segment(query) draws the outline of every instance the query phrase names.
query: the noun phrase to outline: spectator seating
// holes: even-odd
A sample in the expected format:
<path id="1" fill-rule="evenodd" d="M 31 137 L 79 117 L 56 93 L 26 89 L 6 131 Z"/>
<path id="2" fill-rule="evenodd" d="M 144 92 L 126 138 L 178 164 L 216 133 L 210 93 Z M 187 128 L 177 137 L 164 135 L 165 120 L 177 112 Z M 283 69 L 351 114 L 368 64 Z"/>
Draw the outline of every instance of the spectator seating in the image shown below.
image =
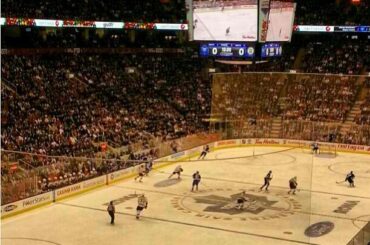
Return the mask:
<path id="1" fill-rule="evenodd" d="M 1 2 L 2 13 L 7 17 L 40 18 L 48 19 L 87 20 L 112 21 L 152 22 L 183 23 L 186 19 L 185 1 L 167 1 L 165 0 L 157 1 L 152 0 L 148 1 L 123 1 L 119 2 L 110 0 L 106 1 L 100 1 L 94 0 L 77 2 L 73 1 L 57 2 L 42 0 L 38 2 L 32 2 L 21 0 L 14 1 L 10 0 L 6 0 Z"/>

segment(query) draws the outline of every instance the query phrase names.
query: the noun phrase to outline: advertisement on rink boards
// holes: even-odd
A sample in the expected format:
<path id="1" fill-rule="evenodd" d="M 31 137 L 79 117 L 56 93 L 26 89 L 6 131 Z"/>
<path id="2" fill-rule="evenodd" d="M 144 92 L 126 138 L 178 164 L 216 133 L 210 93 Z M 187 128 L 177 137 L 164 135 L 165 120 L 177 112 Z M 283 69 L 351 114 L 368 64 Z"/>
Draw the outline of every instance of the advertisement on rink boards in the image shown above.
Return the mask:
<path id="1" fill-rule="evenodd" d="M 237 144 L 237 140 L 226 140 L 222 141 L 218 141 L 216 144 L 216 146 L 220 147 L 225 146 L 225 147 L 235 145 Z"/>
<path id="2" fill-rule="evenodd" d="M 119 180 L 124 178 L 127 174 L 131 172 L 131 168 L 127 168 L 129 169 L 125 169 L 121 170 L 108 174 L 108 183 L 111 183 Z"/>
<path id="3" fill-rule="evenodd" d="M 171 154 L 171 159 L 177 159 L 185 155 L 185 154 L 184 150 L 183 152 L 179 152 L 172 155 Z"/>
<path id="4" fill-rule="evenodd" d="M 57 200 L 61 198 L 67 197 L 69 196 L 88 189 L 93 188 L 107 184 L 106 183 L 106 177 L 105 175 L 99 177 L 84 181 L 84 182 L 79 183 L 69 186 L 64 187 L 60 189 L 55 190 L 55 199 Z"/>
<path id="5" fill-rule="evenodd" d="M 108 183 L 109 184 L 115 182 L 122 179 L 126 177 L 130 174 L 136 173 L 135 174 L 139 173 L 138 172 L 138 169 L 140 165 L 135 165 L 137 166 L 126 168 L 128 169 L 124 169 L 108 174 L 108 179 L 107 177 Z"/>
<path id="6" fill-rule="evenodd" d="M 19 201 L 9 204 L 5 205 L 1 207 L 1 216 L 3 217 L 13 213 L 17 213 L 18 212 L 36 207 L 43 204 L 50 203 L 53 201 L 53 196 L 51 191 L 47 193 L 42 194 L 32 197 Z"/>
<path id="7" fill-rule="evenodd" d="M 196 154 L 200 154 L 203 151 L 204 147 L 205 146 L 201 146 L 194 148 L 186 151 L 186 155 L 189 156 Z M 212 143 L 213 144 L 208 144 L 208 145 L 210 148 L 211 150 L 214 144 Z"/>
<path id="8" fill-rule="evenodd" d="M 314 141 L 308 141 L 289 139 L 271 139 L 265 138 L 257 139 L 259 138 L 253 139 L 247 138 L 245 139 L 239 139 L 227 140 L 219 141 L 214 143 L 215 147 L 221 148 L 224 147 L 229 147 L 241 145 L 254 145 L 258 146 L 269 145 L 273 145 L 277 146 L 278 145 L 290 147 L 304 147 L 309 148 Z M 370 153 L 370 146 L 359 145 L 343 144 L 323 142 L 318 142 L 319 145 L 327 147 L 329 146 L 337 149 L 337 151 L 350 152 L 357 152 Z"/>
<path id="9" fill-rule="evenodd" d="M 78 192 L 82 191 L 82 183 L 78 183 L 73 185 L 64 187 L 60 189 L 55 190 L 55 199 L 56 199 L 68 196 Z"/>
<path id="10" fill-rule="evenodd" d="M 336 144 L 337 146 L 337 150 L 340 151 L 352 151 L 365 152 L 370 153 L 370 146 L 357 145 L 343 144 Z"/>

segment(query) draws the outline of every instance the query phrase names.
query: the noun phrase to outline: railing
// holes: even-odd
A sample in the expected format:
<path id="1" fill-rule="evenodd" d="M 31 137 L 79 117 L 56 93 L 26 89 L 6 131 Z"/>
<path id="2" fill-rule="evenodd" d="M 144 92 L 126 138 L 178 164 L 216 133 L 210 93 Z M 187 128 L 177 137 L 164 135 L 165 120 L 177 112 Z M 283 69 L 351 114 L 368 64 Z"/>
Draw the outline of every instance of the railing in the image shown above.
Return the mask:
<path id="1" fill-rule="evenodd" d="M 278 136 L 280 138 L 306 140 L 325 141 L 329 142 L 364 145 L 370 145 L 370 125 L 361 125 L 353 124 L 348 132 L 344 134 L 341 134 L 340 130 L 343 124 L 339 123 L 310 121 L 308 120 L 283 120 L 281 124 L 281 130 Z M 269 119 L 260 119 L 252 122 L 247 120 L 239 120 L 219 119 L 216 121 L 211 121 L 210 126 L 211 132 L 219 132 L 226 139 L 247 137 L 258 138 L 268 138 L 272 137 L 272 128 L 273 118 Z"/>
<path id="2" fill-rule="evenodd" d="M 282 127 L 281 138 L 286 138 L 298 139 L 307 140 L 332 141 L 333 143 L 335 140 L 334 136 L 337 135 L 340 129 L 341 125 L 340 123 L 321 122 L 317 122 L 300 120 L 284 120 L 282 123 Z M 330 139 L 330 135 L 334 135 L 332 139 Z"/>

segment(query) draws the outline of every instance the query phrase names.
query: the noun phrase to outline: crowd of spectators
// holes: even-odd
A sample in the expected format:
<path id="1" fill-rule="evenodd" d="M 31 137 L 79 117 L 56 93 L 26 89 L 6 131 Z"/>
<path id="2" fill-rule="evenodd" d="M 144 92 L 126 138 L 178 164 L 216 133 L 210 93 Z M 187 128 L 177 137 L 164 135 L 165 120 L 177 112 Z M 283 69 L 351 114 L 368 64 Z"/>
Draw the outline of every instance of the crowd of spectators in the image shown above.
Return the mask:
<path id="1" fill-rule="evenodd" d="M 287 102 L 283 114 L 284 119 L 306 120 L 326 122 L 344 122 L 346 114 L 349 110 L 355 99 L 359 88 L 356 84 L 356 77 L 342 76 L 335 75 L 333 76 L 328 76 L 308 74 L 301 76 L 296 76 L 291 82 L 288 87 L 287 94 Z"/>
<path id="2" fill-rule="evenodd" d="M 369 41 L 360 42 L 362 41 L 349 41 L 341 42 L 336 39 L 332 39 L 325 42 L 312 42 L 307 45 L 306 52 L 302 65 L 303 70 L 310 73 L 332 73 L 336 74 L 340 73 L 353 75 L 360 74 L 364 68 L 364 64 L 369 62 L 369 58 L 365 55 L 368 51 Z"/>
<path id="3" fill-rule="evenodd" d="M 109 173 L 123 169 L 140 164 L 147 164 L 157 157 L 155 150 L 151 150 L 144 153 L 136 154 L 132 154 L 126 161 L 119 156 L 107 158 L 78 158 L 56 157 L 51 157 L 36 155 L 30 155 L 26 157 L 28 159 L 22 159 L 22 161 L 37 165 L 33 169 L 23 170 L 19 169 L 15 170 L 10 169 L 6 164 L 1 167 L 2 178 L 1 179 L 3 184 L 2 189 L 2 204 L 7 203 L 35 195 L 86 180 Z M 6 159 L 6 153 L 1 156 Z M 42 166 L 38 165 L 41 163 L 45 165 Z"/>
<path id="4" fill-rule="evenodd" d="M 9 85 L 2 89 L 2 133 L 1 137 L 3 149 L 53 155 L 80 156 L 92 156 L 100 150 L 100 145 L 95 143 L 104 141 L 115 146 L 126 146 L 139 143 L 145 148 L 151 138 L 171 139 L 206 130 L 207 126 L 202 119 L 207 118 L 212 111 L 212 115 L 220 115 L 224 118 L 244 121 L 268 119 L 281 115 L 284 120 L 305 120 L 325 122 L 343 122 L 356 97 L 359 87 L 356 82 L 356 77 L 345 76 L 301 75 L 265 74 L 252 74 L 216 75 L 212 89 L 210 77 L 201 70 L 207 65 L 207 61 L 185 54 L 162 55 L 158 54 L 145 55 L 141 54 L 117 55 L 66 54 L 68 55 L 5 56 L 2 60 L 2 79 Z M 368 98 L 363 105 L 361 117 L 357 119 L 360 124 L 368 124 Z M 284 96 L 287 103 L 281 105 Z"/>
<path id="5" fill-rule="evenodd" d="M 154 22 L 183 23 L 186 19 L 185 1 L 165 0 L 133 1 L 115 1 L 111 0 L 107 1 L 90 0 L 80 1 L 67 1 L 59 2 L 43 0 L 36 2 L 21 0 L 6 0 L 1 2 L 2 13 L 7 17 L 39 18 L 50 19 L 87 20 L 110 21 Z"/>
<path id="6" fill-rule="evenodd" d="M 365 81 L 366 91 L 367 93 L 365 99 L 361 105 L 360 106 L 361 113 L 355 118 L 356 123 L 360 125 L 370 125 L 370 79 L 367 79 L 367 81 Z"/>
<path id="7" fill-rule="evenodd" d="M 325 142 L 333 142 L 337 141 L 341 142 L 339 138 L 336 137 L 339 135 L 341 125 L 338 123 L 328 123 L 306 120 L 288 120 L 283 120 L 282 127 L 280 137 L 285 138 L 295 139 L 310 140 L 315 140 Z"/>
<path id="8" fill-rule="evenodd" d="M 286 81 L 284 76 L 268 74 L 222 74 L 214 76 L 212 108 L 212 115 L 222 115 L 225 119 L 232 120 L 241 120 L 248 121 L 249 118 L 259 118 L 257 119 L 267 118 L 278 114 L 278 103 L 279 94 Z"/>
<path id="9" fill-rule="evenodd" d="M 48 163 L 45 167 L 39 168 L 38 175 L 38 189 L 42 191 L 48 191 L 84 180 L 90 179 L 95 177 L 130 167 L 140 164 L 146 164 L 148 163 L 158 156 L 156 150 L 151 150 L 144 153 L 136 154 L 132 153 L 126 161 L 119 156 L 112 158 L 98 158 L 82 159 L 74 158 L 52 157 L 51 158 L 47 157 L 43 160 Z"/>
<path id="10" fill-rule="evenodd" d="M 2 193 L 2 204 L 12 202 L 79 182 L 137 165 L 143 165 L 147 169 L 151 169 L 154 159 L 179 151 L 211 142 L 217 140 L 217 135 L 200 133 L 200 134 L 190 135 L 179 139 L 162 142 L 156 142 L 147 149 L 138 150 L 134 150 L 118 148 L 112 151 L 102 152 L 95 157 L 91 158 L 81 157 L 49 156 L 45 155 L 3 151 L 1 152 L 2 164 L 1 169 Z"/>
<path id="11" fill-rule="evenodd" d="M 296 0 L 297 5 L 295 17 L 295 24 L 300 25 L 370 25 L 370 16 L 369 1 L 364 0 L 359 2 L 358 4 L 354 4 L 350 1 L 342 0 L 339 1 L 335 0 L 328 0 L 324 1 L 316 0 Z"/>
<path id="12" fill-rule="evenodd" d="M 270 137 L 274 118 L 283 118 L 280 137 L 322 140 L 358 144 L 369 144 L 369 117 L 370 99 L 369 95 L 361 106 L 361 115 L 355 119 L 358 124 L 342 135 L 338 124 L 344 121 L 361 88 L 356 76 L 272 73 L 220 74 L 210 77 L 206 68 L 221 67 L 218 63 L 199 58 L 194 50 L 190 52 L 183 48 L 181 53 L 147 53 L 113 54 L 71 53 L 20 55 L 2 55 L 2 120 L 1 145 L 4 150 L 19 151 L 51 156 L 88 157 L 92 159 L 102 150 L 101 141 L 115 147 L 141 146 L 127 152 L 128 158 L 112 157 L 101 162 L 59 157 L 38 158 L 33 160 L 23 159 L 23 163 L 35 168 L 44 167 L 34 175 L 38 178 L 38 190 L 48 190 L 129 166 L 127 160 L 135 160 L 132 164 L 157 156 L 156 152 L 151 151 L 153 138 L 162 142 L 209 130 L 208 125 L 202 119 L 220 119 L 226 131 L 231 128 L 229 137 Z M 369 64 L 367 54 L 370 46 L 365 43 L 351 45 L 347 41 L 341 45 L 311 45 L 304 59 L 304 71 L 323 73 L 327 72 L 357 74 Z M 238 71 L 285 71 L 292 68 L 299 45 L 293 48 L 283 59 L 267 62 L 261 66 L 229 67 L 223 66 L 222 71 L 229 71 L 234 68 Z M 34 183 L 30 176 L 12 175 L 10 170 L 3 166 L 3 183 L 25 183 L 24 179 L 30 179 L 30 184 Z M 320 56 L 324 62 L 317 69 L 315 56 Z M 175 142 L 170 146 L 173 152 L 177 152 L 179 147 Z M 35 193 L 25 192 L 22 197 L 26 197 Z M 370 85 L 365 81 L 366 90 Z M 145 150 L 138 154 L 137 149 Z"/>
<path id="13" fill-rule="evenodd" d="M 338 134 L 337 142 L 345 143 L 350 144 L 366 145 L 370 145 L 370 126 L 369 124 L 359 125 L 354 124 L 349 128 L 350 129 L 342 134 Z"/>
<path id="14" fill-rule="evenodd" d="M 10 48 L 92 48 L 96 48 L 141 47 L 139 48 L 147 47 L 154 48 L 179 47 L 180 41 L 178 37 L 179 33 L 174 31 L 137 31 L 135 32 L 127 30 L 117 29 L 104 29 L 106 30 L 92 28 L 88 29 L 70 28 L 51 28 L 45 29 L 25 27 L 17 27 L 17 35 L 14 35 L 14 28 L 2 28 L 2 32 L 1 45 L 3 49 Z M 27 43 L 23 41 L 27 39 Z"/>
<path id="15" fill-rule="evenodd" d="M 207 82 L 198 73 L 200 68 L 192 58 L 182 59 L 157 55 L 150 56 L 138 55 L 119 56 L 105 55 L 53 55 L 49 56 L 7 56 L 2 59 L 2 77 L 17 88 L 14 93 L 2 92 L 3 98 L 9 112 L 6 121 L 2 122 L 2 147 L 7 150 L 26 151 L 40 154 L 73 156 L 93 154 L 97 149 L 93 142 L 108 141 L 119 146 L 142 142 L 144 146 L 146 141 L 152 137 L 175 138 L 202 130 L 201 116 L 209 110 L 210 91 Z M 177 67 L 180 63 L 184 73 Z M 133 72 L 129 74 L 130 66 Z"/>

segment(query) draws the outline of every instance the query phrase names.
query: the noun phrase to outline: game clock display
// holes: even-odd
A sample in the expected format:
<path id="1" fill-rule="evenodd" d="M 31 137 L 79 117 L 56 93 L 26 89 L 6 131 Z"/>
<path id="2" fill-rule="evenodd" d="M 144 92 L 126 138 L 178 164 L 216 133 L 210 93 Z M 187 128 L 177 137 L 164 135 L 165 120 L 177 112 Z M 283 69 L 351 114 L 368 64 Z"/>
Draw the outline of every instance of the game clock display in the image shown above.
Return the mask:
<path id="1" fill-rule="evenodd" d="M 234 43 L 205 43 L 207 44 L 202 44 L 200 48 L 200 56 L 205 57 L 214 57 L 235 58 L 253 58 L 255 54 L 255 50 L 254 47 L 249 46 L 246 44 Z"/>

